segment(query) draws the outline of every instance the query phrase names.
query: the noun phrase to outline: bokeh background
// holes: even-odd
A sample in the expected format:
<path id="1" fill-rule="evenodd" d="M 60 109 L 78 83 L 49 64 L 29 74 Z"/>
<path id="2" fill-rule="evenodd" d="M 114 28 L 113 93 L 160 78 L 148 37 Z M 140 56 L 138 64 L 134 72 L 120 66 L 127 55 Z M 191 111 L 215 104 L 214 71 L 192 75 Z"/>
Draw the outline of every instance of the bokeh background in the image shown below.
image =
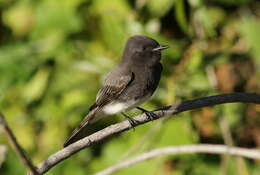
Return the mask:
<path id="1" fill-rule="evenodd" d="M 127 38 L 135 34 L 145 34 L 164 44 L 170 45 L 171 49 L 164 51 L 162 61 L 164 69 L 160 85 L 151 100 L 142 106 L 151 110 L 183 100 L 217 94 L 232 92 L 260 92 L 260 1 L 254 0 L 117 0 L 0 0 L 0 108 L 21 144 L 35 163 L 39 163 L 49 155 L 62 148 L 62 144 L 71 131 L 81 120 L 88 111 L 88 107 L 92 104 L 104 75 L 118 63 Z M 127 158 L 151 149 L 165 146 L 204 143 L 226 144 L 250 148 L 260 147 L 260 107 L 252 104 L 226 104 L 183 113 L 174 118 L 161 119 L 138 127 L 134 131 L 128 131 L 82 151 L 58 165 L 46 174 L 51 175 L 82 175 L 91 174 Z M 191 154 L 191 155 L 165 156 L 144 162 L 116 173 L 124 175 L 133 174 L 152 175 L 260 175 L 260 161 L 219 155 Z M 26 169 L 8 143 L 5 135 L 1 129 L 0 142 L 0 175 L 25 174 Z M 118 115 L 105 118 L 89 128 L 93 132 L 112 123 L 122 121 L 123 117 Z M 131 115 L 139 113 L 135 110 Z"/>

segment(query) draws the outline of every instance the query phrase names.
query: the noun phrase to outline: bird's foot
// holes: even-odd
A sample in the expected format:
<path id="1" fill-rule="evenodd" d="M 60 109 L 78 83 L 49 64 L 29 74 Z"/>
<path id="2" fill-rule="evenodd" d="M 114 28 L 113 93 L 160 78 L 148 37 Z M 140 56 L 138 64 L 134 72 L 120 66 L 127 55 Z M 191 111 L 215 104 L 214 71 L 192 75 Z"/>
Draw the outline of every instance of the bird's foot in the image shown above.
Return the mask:
<path id="1" fill-rule="evenodd" d="M 140 107 L 136 107 L 136 108 L 144 113 L 145 113 L 149 120 L 153 120 L 158 119 L 158 117 L 154 112 L 148 111 Z"/>
<path id="2" fill-rule="evenodd" d="M 137 121 L 131 118 L 124 113 L 122 112 L 121 114 L 125 117 L 126 121 L 127 119 L 130 124 L 132 129 L 134 130 L 135 128 L 134 127 L 139 123 Z"/>

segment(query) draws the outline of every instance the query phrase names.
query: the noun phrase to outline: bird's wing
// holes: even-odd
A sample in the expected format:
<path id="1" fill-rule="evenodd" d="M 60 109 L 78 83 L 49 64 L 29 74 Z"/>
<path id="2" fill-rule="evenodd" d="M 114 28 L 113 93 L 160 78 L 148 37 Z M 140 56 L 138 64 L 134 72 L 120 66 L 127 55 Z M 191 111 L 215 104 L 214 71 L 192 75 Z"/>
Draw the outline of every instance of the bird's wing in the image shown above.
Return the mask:
<path id="1" fill-rule="evenodd" d="M 110 76 L 109 75 L 109 79 L 106 79 L 103 86 L 99 91 L 96 98 L 96 102 L 95 106 L 97 106 L 101 107 L 105 105 L 112 100 L 116 99 L 130 84 L 134 79 L 134 73 L 129 73 L 131 74 L 121 76 L 120 78 L 116 79 L 111 79 L 114 77 Z"/>

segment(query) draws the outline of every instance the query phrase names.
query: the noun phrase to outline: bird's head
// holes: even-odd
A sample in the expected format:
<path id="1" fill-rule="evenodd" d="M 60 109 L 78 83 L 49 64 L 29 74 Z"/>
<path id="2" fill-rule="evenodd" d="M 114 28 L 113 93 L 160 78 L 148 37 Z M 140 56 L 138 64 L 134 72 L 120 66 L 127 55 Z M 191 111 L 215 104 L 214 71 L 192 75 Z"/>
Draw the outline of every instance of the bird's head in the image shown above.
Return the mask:
<path id="1" fill-rule="evenodd" d="M 161 56 L 161 51 L 165 49 L 169 48 L 169 46 L 161 45 L 156 41 L 153 39 L 146 36 L 140 35 L 137 35 L 130 37 L 127 42 L 125 47 L 122 59 L 123 62 L 130 63 L 130 62 L 134 64 L 145 65 L 151 66 L 160 62 Z"/>

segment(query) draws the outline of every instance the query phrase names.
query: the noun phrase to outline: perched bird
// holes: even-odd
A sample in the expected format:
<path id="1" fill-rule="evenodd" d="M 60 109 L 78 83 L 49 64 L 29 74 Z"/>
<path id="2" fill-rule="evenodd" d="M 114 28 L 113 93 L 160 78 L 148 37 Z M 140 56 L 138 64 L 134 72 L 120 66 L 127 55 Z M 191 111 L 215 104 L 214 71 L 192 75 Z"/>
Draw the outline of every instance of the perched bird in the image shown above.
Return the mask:
<path id="1" fill-rule="evenodd" d="M 64 147 L 76 141 L 75 139 L 82 129 L 86 127 L 89 124 L 99 120 L 102 116 L 115 114 L 121 112 L 125 118 L 129 121 L 132 126 L 134 126 L 136 121 L 130 118 L 125 114 L 123 112 L 136 108 L 146 113 L 147 117 L 152 118 L 156 118 L 155 114 L 142 108 L 137 107 L 151 97 L 158 85 L 162 70 L 162 65 L 160 62 L 162 50 L 169 48 L 169 46 L 160 45 L 158 42 L 151 38 L 141 35 L 137 35 L 129 38 L 127 42 L 120 62 L 106 77 L 101 88 L 96 97 L 96 102 L 90 107 L 89 112 L 77 128 L 73 131 L 71 135 L 64 144 Z"/>

